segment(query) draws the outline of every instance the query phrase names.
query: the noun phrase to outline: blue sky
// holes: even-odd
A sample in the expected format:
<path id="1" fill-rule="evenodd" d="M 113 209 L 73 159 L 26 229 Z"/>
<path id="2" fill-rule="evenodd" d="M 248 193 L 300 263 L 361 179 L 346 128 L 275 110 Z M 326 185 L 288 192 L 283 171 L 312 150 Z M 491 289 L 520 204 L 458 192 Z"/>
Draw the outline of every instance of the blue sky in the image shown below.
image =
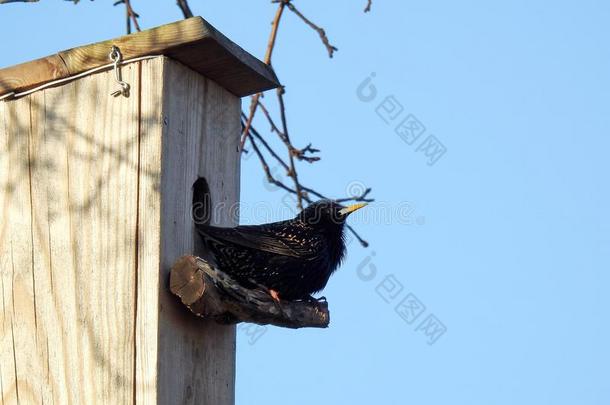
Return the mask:
<path id="1" fill-rule="evenodd" d="M 460 1 L 374 1 L 371 14 L 362 13 L 365 1 L 314 1 L 294 1 L 304 14 L 323 26 L 339 51 L 329 60 L 316 34 L 289 13 L 282 22 L 273 66 L 287 88 L 286 101 L 292 138 L 300 147 L 310 142 L 323 151 L 320 163 L 300 165 L 301 180 L 332 196 L 343 196 L 347 191 L 371 186 L 377 202 L 354 216 L 350 222 L 372 245 L 365 249 L 351 242 L 348 259 L 323 292 L 330 302 L 331 326 L 325 330 L 287 330 L 269 327 L 261 335 L 240 327 L 238 335 L 237 404 L 244 404 L 546 404 L 610 404 L 610 327 L 608 323 L 610 268 L 610 193 L 607 182 L 610 171 L 610 103 L 609 3 L 600 1 Z M 106 1 L 71 3 L 47 0 L 37 4 L 0 5 L 1 67 L 24 61 L 63 49 L 124 34 L 123 10 Z M 266 1 L 192 1 L 192 9 L 254 55 L 262 58 L 274 7 Z M 266 185 L 256 158 L 244 158 L 242 176 L 243 223 L 254 223 L 261 217 L 247 207 L 268 206 L 268 220 L 285 218 L 284 193 Z M 132 1 L 145 29 L 181 18 L 173 1 Z M 425 129 L 410 145 L 394 131 L 399 123 L 416 121 Z M 425 146 L 434 139 L 447 151 L 431 166 Z M 374 99 L 366 102 L 357 87 L 373 73 Z M 274 109 L 274 95 L 271 91 L 265 99 Z"/>

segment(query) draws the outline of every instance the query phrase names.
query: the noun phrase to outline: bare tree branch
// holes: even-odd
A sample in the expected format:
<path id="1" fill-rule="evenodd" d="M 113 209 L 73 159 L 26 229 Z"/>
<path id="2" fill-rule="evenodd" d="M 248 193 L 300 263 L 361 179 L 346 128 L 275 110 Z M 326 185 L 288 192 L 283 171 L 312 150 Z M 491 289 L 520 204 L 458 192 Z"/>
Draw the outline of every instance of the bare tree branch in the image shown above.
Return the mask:
<path id="1" fill-rule="evenodd" d="M 296 162 L 301 161 L 309 163 L 314 163 L 321 159 L 317 154 L 321 151 L 313 147 L 311 143 L 300 149 L 295 147 L 290 138 L 287 121 L 284 97 L 285 88 L 281 87 L 276 91 L 278 106 L 279 120 L 273 118 L 273 114 L 261 100 L 262 93 L 252 95 L 248 114 L 242 113 L 242 134 L 239 148 L 242 153 L 246 153 L 244 145 L 247 140 L 252 144 L 252 148 L 259 160 L 268 182 L 295 196 L 297 208 L 303 208 L 303 201 L 310 203 L 315 199 L 331 199 L 311 187 L 301 184 L 297 171 Z M 291 0 L 271 0 L 272 3 L 279 3 L 272 21 L 264 59 L 265 64 L 272 65 L 272 57 L 277 41 L 280 23 L 286 7 L 308 26 L 317 32 L 330 57 L 332 58 L 337 48 L 331 44 L 323 28 L 314 23 L 296 8 Z M 260 108 L 269 124 L 271 132 L 276 134 L 286 149 L 288 157 L 284 158 L 271 146 L 266 137 L 254 128 L 253 121 L 258 108 Z M 131 0 L 117 0 L 114 5 L 125 4 L 126 29 L 129 34 L 133 26 L 136 30 L 141 31 L 138 21 L 139 15 L 132 9 Z M 292 185 L 288 185 L 274 176 L 267 161 L 268 157 L 272 159 L 286 171 L 286 175 L 292 179 Z M 368 188 L 359 195 L 355 195 L 334 199 L 337 203 L 358 202 L 369 202 L 374 200 L 368 197 L 372 189 Z M 187 0 L 176 0 L 176 4 L 182 12 L 185 18 L 194 17 Z M 347 228 L 364 247 L 369 244 L 359 236 L 349 224 Z M 0 4 L 15 2 L 34 2 L 38 0 L 0 0 Z M 364 12 L 370 12 L 372 0 L 368 0 Z M 80 0 L 68 0 L 78 4 Z"/>
<path id="2" fill-rule="evenodd" d="M 181 10 L 183 14 L 185 19 L 190 18 L 194 16 L 188 4 L 188 0 L 177 0 L 177 5 Z"/>
<path id="3" fill-rule="evenodd" d="M 264 60 L 263 60 L 267 65 L 271 65 L 271 60 L 276 41 L 279 24 L 283 14 L 285 3 L 281 2 L 278 7 L 271 25 L 272 25 Z M 251 99 L 250 110 L 245 127 L 242 133 L 242 138 L 240 142 L 239 150 L 242 151 L 247 138 L 247 134 L 252 124 L 252 122 L 258 106 L 258 101 L 261 96 L 261 93 L 256 93 Z"/>
<path id="4" fill-rule="evenodd" d="M 303 15 L 290 1 L 284 0 L 286 5 L 289 9 L 291 11 L 295 14 L 300 18 L 310 27 L 317 32 L 320 37 L 322 42 L 326 48 L 329 56 L 332 59 L 334 52 L 339 49 L 329 43 L 329 40 L 325 32 L 325 30 L 315 24 Z"/>
<path id="5" fill-rule="evenodd" d="M 273 120 L 269 112 L 262 102 L 258 99 L 257 101 L 260 107 L 267 119 L 271 127 L 271 131 L 276 133 L 281 136 L 282 134 L 281 132 Z"/>
<path id="6" fill-rule="evenodd" d="M 250 127 L 250 134 L 254 135 L 263 145 L 266 149 L 284 168 L 287 172 L 290 170 L 288 164 L 273 150 L 262 136 L 258 132 L 254 127 Z M 247 120 L 247 117 L 242 112 L 242 118 Z M 261 104 L 261 109 L 268 114 L 262 105 Z"/>
<path id="7" fill-rule="evenodd" d="M 372 0 L 368 0 L 366 6 L 364 10 L 365 14 L 367 12 L 370 12 L 372 4 Z"/>
<path id="8" fill-rule="evenodd" d="M 276 91 L 278 98 L 280 109 L 280 113 L 282 125 L 282 134 L 280 137 L 283 141 L 288 151 L 290 166 L 289 175 L 293 180 L 297 198 L 297 207 L 301 210 L 303 207 L 302 200 L 304 199 L 301 190 L 301 186 L 298 180 L 298 175 L 295 167 L 294 158 L 293 147 L 290 141 L 287 124 L 283 95 L 285 91 L 284 87 L 280 86 Z"/>
<path id="9" fill-rule="evenodd" d="M 121 4 L 125 4 L 126 16 L 126 31 L 128 35 L 132 32 L 131 27 L 132 21 L 135 28 L 138 32 L 141 31 L 138 21 L 139 16 L 133 9 L 130 4 L 130 0 L 117 0 L 113 5 L 115 6 Z"/>
<path id="10" fill-rule="evenodd" d="M 247 135 L 249 138 L 255 153 L 258 157 L 268 182 L 285 191 L 296 196 L 297 194 L 296 188 L 292 188 L 288 186 L 281 181 L 274 177 L 266 160 L 258 145 L 260 141 L 269 152 L 282 166 L 290 177 L 290 166 L 284 162 L 257 131 L 254 127 L 251 127 Z M 302 199 L 309 203 L 314 202 L 310 195 L 320 199 L 331 199 L 325 195 L 309 187 L 303 185 L 299 183 L 300 192 Z M 344 198 L 334 199 L 337 203 L 356 202 L 371 202 L 375 200 L 367 196 L 372 190 L 368 187 L 360 196 L 351 196 Z M 368 243 L 350 226 L 346 225 L 347 229 L 353 234 L 362 246 L 367 247 Z M 245 122 L 246 116 L 242 112 L 242 128 L 245 128 Z M 261 105 L 263 111 L 264 106 Z"/>
<path id="11" fill-rule="evenodd" d="M 329 321 L 328 304 L 324 298 L 318 300 L 313 298 L 302 300 L 290 301 L 284 300 L 276 302 L 266 288 L 262 287 L 250 289 L 245 288 L 232 278 L 203 259 L 193 256 L 183 256 L 173 265 L 170 274 L 170 291 L 177 296 L 188 309 L 196 315 L 208 319 L 212 319 L 219 323 L 226 324 L 232 324 L 242 322 L 249 322 L 263 325 L 270 324 L 278 326 L 291 328 L 312 327 L 323 328 L 328 327 Z"/>

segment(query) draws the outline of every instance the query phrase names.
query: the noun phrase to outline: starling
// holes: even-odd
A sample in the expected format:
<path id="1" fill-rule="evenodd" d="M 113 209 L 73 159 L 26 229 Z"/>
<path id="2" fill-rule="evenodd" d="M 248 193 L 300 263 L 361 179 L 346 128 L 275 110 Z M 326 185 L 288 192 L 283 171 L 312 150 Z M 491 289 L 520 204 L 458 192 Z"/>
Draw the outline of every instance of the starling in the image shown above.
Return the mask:
<path id="1" fill-rule="evenodd" d="M 259 225 L 224 228 L 196 224 L 197 230 L 214 257 L 218 268 L 249 289 L 258 286 L 266 287 L 275 300 L 283 299 L 292 300 L 310 298 L 311 294 L 321 291 L 325 287 L 330 276 L 338 267 L 345 255 L 344 228 L 346 218 L 349 214 L 366 205 L 361 203 L 345 207 L 332 201 L 322 200 L 309 205 L 294 218 L 289 220 Z"/>

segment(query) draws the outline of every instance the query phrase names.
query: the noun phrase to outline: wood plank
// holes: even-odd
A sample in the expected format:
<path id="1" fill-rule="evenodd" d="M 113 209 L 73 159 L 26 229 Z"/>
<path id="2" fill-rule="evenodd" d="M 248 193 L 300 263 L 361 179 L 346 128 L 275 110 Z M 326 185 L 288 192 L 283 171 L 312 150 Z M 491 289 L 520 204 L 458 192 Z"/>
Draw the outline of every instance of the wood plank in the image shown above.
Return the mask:
<path id="1" fill-rule="evenodd" d="M 41 235 L 37 238 L 38 244 L 35 254 L 47 264 L 46 272 L 40 271 L 38 281 L 41 286 L 40 303 L 48 311 L 41 316 L 41 323 L 52 326 L 46 328 L 45 344 L 50 348 L 41 362 L 47 362 L 45 379 L 51 392 L 52 400 L 44 403 L 74 403 L 85 400 L 86 396 L 84 392 L 85 380 L 83 365 L 87 353 L 83 351 L 79 339 L 80 321 L 77 276 L 78 271 L 73 253 L 74 243 L 72 232 L 73 206 L 70 195 L 70 172 L 76 169 L 71 147 L 74 134 L 74 120 L 78 85 L 75 83 L 58 88 L 43 91 L 29 97 L 42 95 L 39 110 L 49 110 L 49 116 L 38 124 L 42 129 L 33 149 L 37 160 L 46 163 L 35 167 L 32 178 L 36 189 L 33 201 L 39 224 L 37 231 Z"/>
<path id="2" fill-rule="evenodd" d="M 30 124 L 29 153 L 32 219 L 31 223 L 33 274 L 35 290 L 36 310 L 36 362 L 37 372 L 35 376 L 40 393 L 40 402 L 47 404 L 55 402 L 53 394 L 57 387 L 50 365 L 50 357 L 55 348 L 48 343 L 59 341 L 60 330 L 56 327 L 57 318 L 52 299 L 53 291 L 52 266 L 49 245 L 51 238 L 49 222 L 51 213 L 48 196 L 49 195 L 48 182 L 53 180 L 48 178 L 56 174 L 46 169 L 52 165 L 53 155 L 57 150 L 48 150 L 45 133 L 46 119 L 45 92 L 39 92 L 29 97 L 30 107 Z"/>
<path id="3" fill-rule="evenodd" d="M 36 287 L 34 281 L 34 267 L 32 251 L 33 236 L 32 231 L 32 221 L 29 148 L 30 135 L 32 130 L 30 124 L 30 99 L 23 99 L 7 105 L 4 126 L 9 146 L 9 165 L 7 174 L 13 187 L 8 206 L 8 230 L 3 233 L 3 239 L 0 243 L 10 259 L 2 272 L 11 276 L 7 278 L 11 287 L 9 293 L 8 305 L 12 312 L 10 327 L 12 344 L 2 350 L 13 350 L 15 381 L 5 387 L 10 393 L 14 388 L 18 403 L 41 403 L 41 397 L 38 383 L 41 366 L 37 363 L 37 346 L 36 341 L 38 325 L 36 315 Z"/>
<path id="4" fill-rule="evenodd" d="M 165 58 L 161 60 L 142 62 L 142 122 L 140 202 L 140 250 L 138 324 L 142 329 L 136 335 L 149 339 L 148 344 L 139 343 L 139 347 L 157 348 L 156 393 L 152 394 L 148 388 L 154 376 L 145 372 L 145 365 L 135 366 L 142 380 L 137 378 L 141 398 L 155 398 L 158 403 L 203 404 L 233 405 L 234 401 L 235 347 L 235 328 L 198 320 L 183 309 L 167 289 L 168 274 L 173 262 L 184 253 L 194 251 L 196 239 L 191 214 L 191 188 L 199 173 L 212 177 L 211 190 L 213 203 L 238 201 L 239 156 L 236 148 L 240 133 L 239 120 L 240 100 L 216 84 L 177 62 Z M 237 223 L 225 211 L 216 217 L 215 223 L 225 225 Z M 162 115 L 155 115 L 158 109 L 159 74 L 162 78 Z M 152 297 L 140 295 L 143 288 L 158 291 L 156 306 Z M 144 328 L 158 327 L 158 337 Z M 138 355 L 139 362 L 148 361 Z M 161 143 L 153 141 L 160 135 Z"/>
<path id="5" fill-rule="evenodd" d="M 0 363 L 0 389 L 3 405 L 17 404 L 16 381 L 13 342 L 13 335 L 11 330 L 13 314 L 12 309 L 12 266 L 10 254 L 10 245 L 5 242 L 10 231 L 10 208 L 13 192 L 14 194 L 13 180 L 9 175 L 9 156 L 12 143 L 9 139 L 8 132 L 5 126 L 8 112 L 5 103 L 0 103 L 0 173 L 4 174 L 0 178 L 0 303 L 1 307 L 0 318 Z"/>
<path id="6" fill-rule="evenodd" d="M 19 325 L 19 317 L 23 314 L 23 322 L 34 330 L 34 311 L 31 270 L 31 258 L 23 252 L 31 243 L 31 238 L 19 230 L 27 232 L 23 225 L 30 220 L 28 160 L 29 100 L 24 100 L 19 103 L 3 106 L 3 121 L 0 127 L 3 147 L 3 165 L 5 169 L 2 176 L 3 206 L 0 234 L 0 250 L 2 257 L 0 273 L 2 280 L 0 284 L 3 289 L 3 325 L 1 339 L 0 363 L 3 389 L 2 396 L 4 402 L 16 404 L 26 399 L 31 400 L 38 399 L 33 391 L 31 381 L 24 373 L 30 370 L 22 350 L 32 350 L 36 347 L 30 338 L 23 342 L 18 341 L 22 334 Z M 25 246 L 18 246 L 16 253 L 13 244 L 13 239 L 18 240 Z M 26 181 L 19 181 L 20 176 L 24 177 Z M 14 229 L 20 225 L 22 229 Z M 27 277 L 29 271 L 31 277 Z"/>
<path id="7" fill-rule="evenodd" d="M 185 20 L 113 39 L 62 51 L 55 55 L 0 70 L 0 94 L 22 91 L 52 80 L 69 76 L 109 63 L 109 54 L 112 44 L 119 47 L 125 59 L 156 54 L 169 56 L 218 83 L 230 92 L 238 96 L 244 96 L 277 87 L 279 83 L 272 69 L 242 49 L 200 17 L 194 17 Z"/>
<path id="8" fill-rule="evenodd" d="M 91 253 L 79 250 L 73 229 L 79 222 L 88 229 L 87 225 L 83 223 L 74 197 L 73 184 L 80 171 L 86 170 L 90 173 L 90 168 L 77 162 L 74 146 L 84 135 L 76 118 L 79 105 L 79 92 L 90 85 L 76 83 L 59 88 L 44 91 L 44 103 L 42 108 L 50 112 L 44 123 L 43 140 L 38 157 L 48 163 L 39 168 L 32 177 L 40 184 L 37 188 L 41 196 L 34 201 L 34 206 L 40 206 L 41 218 L 44 213 L 44 204 L 46 196 L 48 239 L 40 238 L 41 252 L 48 256 L 48 277 L 46 281 L 50 295 L 46 305 L 52 309 L 44 320 L 49 325 L 47 337 L 49 348 L 47 381 L 51 384 L 54 403 L 74 403 L 91 399 L 91 385 L 98 383 L 87 379 L 91 354 L 82 340 L 82 329 L 88 317 L 80 307 L 87 298 L 87 286 L 80 287 L 81 277 L 89 271 L 79 267 L 79 257 Z M 101 77 L 92 77 L 89 81 L 101 80 Z M 90 104 L 84 103 L 83 108 L 90 109 Z"/>
<path id="9" fill-rule="evenodd" d="M 136 320 L 135 404 L 157 404 L 158 368 L 158 320 L 161 309 L 159 303 L 159 288 L 164 288 L 164 283 L 160 276 L 161 214 L 161 196 L 160 189 L 161 181 L 162 137 L 164 121 L 162 114 L 162 100 L 163 88 L 167 85 L 163 81 L 163 57 L 141 62 L 140 112 L 141 122 L 140 131 L 138 225 L 138 254 Z"/>
<path id="10" fill-rule="evenodd" d="M 207 87 L 205 105 L 203 138 L 200 142 L 200 150 L 198 154 L 198 176 L 206 178 L 209 185 L 213 210 L 211 220 L 213 225 L 222 226 L 235 226 L 239 224 L 238 211 L 234 209 L 239 202 L 240 178 L 240 160 L 239 145 L 241 130 L 240 116 L 241 100 L 235 97 L 213 81 L 207 81 Z M 214 355 L 208 357 L 207 376 L 208 380 L 215 374 L 218 384 L 209 384 L 206 399 L 222 398 L 226 404 L 234 404 L 235 400 L 236 330 L 235 326 L 223 326 L 210 322 L 205 322 L 207 330 L 206 350 Z M 191 231 L 196 242 L 194 251 L 202 254 L 200 238 L 192 224 Z M 212 399 L 208 403 L 215 403 Z"/>
<path id="11" fill-rule="evenodd" d="M 71 115 L 66 115 L 69 124 L 72 119 L 69 142 L 68 191 L 70 198 L 70 221 L 71 249 L 74 272 L 77 324 L 77 344 L 80 348 L 81 365 L 79 378 L 83 393 L 82 403 L 130 403 L 133 398 L 133 374 L 135 329 L 134 320 L 135 314 L 136 238 L 138 165 L 138 135 L 139 97 L 109 97 L 110 92 L 116 88 L 112 71 L 84 78 L 74 83 L 74 92 Z M 139 73 L 136 65 L 130 65 L 123 68 L 123 77 L 134 89 L 139 87 Z"/>
<path id="12" fill-rule="evenodd" d="M 133 399 L 135 304 L 137 190 L 138 176 L 138 98 L 110 97 L 109 93 L 115 86 L 112 71 L 90 76 L 64 86 L 38 92 L 19 100 L 2 103 L 3 114 L 0 124 L 1 155 L 3 193 L 0 200 L 5 208 L 0 233 L 2 289 L 11 312 L 3 311 L 1 357 L 2 395 L 9 400 L 19 392 L 19 403 L 131 403 Z M 139 86 L 137 65 L 124 67 L 123 76 L 135 89 Z M 5 361 L 14 356 L 16 364 L 12 372 Z M 9 329 L 14 338 L 15 350 L 7 339 Z"/>

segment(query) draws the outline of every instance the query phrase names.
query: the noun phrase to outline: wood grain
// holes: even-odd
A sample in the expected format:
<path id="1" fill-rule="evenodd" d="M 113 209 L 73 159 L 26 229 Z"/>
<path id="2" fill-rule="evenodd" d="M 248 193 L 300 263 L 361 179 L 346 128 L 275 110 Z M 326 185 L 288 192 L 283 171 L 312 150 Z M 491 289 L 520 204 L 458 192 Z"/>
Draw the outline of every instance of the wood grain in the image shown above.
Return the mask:
<path id="1" fill-rule="evenodd" d="M 36 92 L 21 99 L 0 103 L 0 344 L 0 386 L 3 404 L 22 403 L 210 404 L 229 405 L 234 403 L 235 361 L 235 327 L 199 321 L 185 312 L 167 290 L 167 277 L 172 263 L 183 254 L 199 250 L 190 210 L 192 185 L 199 175 L 207 177 L 214 207 L 231 206 L 239 200 L 239 167 L 240 99 L 211 80 L 165 56 L 124 66 L 123 77 L 132 87 L 130 98 L 109 96 L 115 85 L 112 71 L 95 74 L 57 88 Z M 237 223 L 230 209 L 216 209 L 212 223 L 229 226 Z"/>
<path id="2" fill-rule="evenodd" d="M 237 150 L 240 131 L 240 100 L 212 81 L 204 78 L 179 63 L 166 59 L 163 68 L 163 82 L 172 84 L 163 88 L 163 155 L 161 161 L 161 209 L 161 278 L 164 288 L 160 289 L 159 346 L 159 363 L 168 366 L 159 368 L 159 403 L 204 404 L 233 404 L 235 371 L 235 327 L 196 320 L 182 309 L 168 290 L 168 275 L 173 262 L 185 252 L 196 252 L 198 239 L 191 215 L 192 185 L 199 176 L 207 178 L 210 189 L 212 204 L 216 208 L 212 222 L 217 225 L 230 226 L 236 225 L 237 221 L 223 205 L 234 205 L 239 199 L 239 154 Z"/>
<path id="3" fill-rule="evenodd" d="M 8 371 L 10 363 L 2 362 L 3 397 L 11 398 L 13 390 L 21 403 L 130 403 L 133 398 L 135 267 L 136 242 L 134 232 L 136 226 L 138 173 L 137 158 L 138 99 L 134 98 L 110 98 L 109 93 L 114 86 L 112 72 L 90 76 L 64 86 L 35 93 L 25 98 L 3 104 L 0 133 L 3 161 L 8 161 L 8 169 L 2 172 L 0 200 L 4 208 L 0 233 L 0 244 L 3 260 L 0 270 L 6 303 L 13 313 L 4 312 L 2 336 L 2 358 L 14 356 L 14 371 Z M 137 66 L 128 66 L 123 70 L 124 79 L 138 87 Z"/>
<path id="4" fill-rule="evenodd" d="M 200 17 L 195 17 L 114 39 L 62 51 L 50 56 L 0 70 L 0 94 L 22 91 L 53 80 L 70 76 L 109 63 L 109 54 L 112 44 L 119 47 L 125 59 L 149 55 L 165 55 L 177 60 L 194 70 L 215 81 L 226 90 L 240 97 L 277 87 L 279 83 L 272 69 L 242 49 Z"/>

